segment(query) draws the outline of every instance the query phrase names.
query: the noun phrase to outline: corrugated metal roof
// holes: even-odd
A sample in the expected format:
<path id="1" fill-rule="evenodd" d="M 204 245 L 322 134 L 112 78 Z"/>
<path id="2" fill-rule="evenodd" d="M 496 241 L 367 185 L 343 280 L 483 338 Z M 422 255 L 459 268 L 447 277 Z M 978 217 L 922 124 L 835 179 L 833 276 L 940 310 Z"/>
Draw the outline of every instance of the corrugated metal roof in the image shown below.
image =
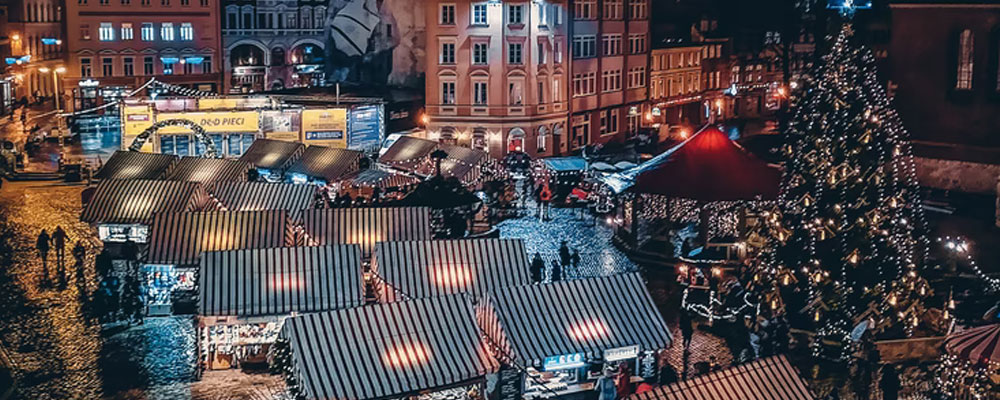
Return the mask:
<path id="1" fill-rule="evenodd" d="M 360 161 L 363 156 L 362 152 L 358 151 L 318 146 L 309 146 L 298 160 L 287 170 L 288 174 L 295 173 L 302 174 L 310 177 L 323 179 L 328 183 L 336 182 L 345 176 L 359 170 L 360 166 Z"/>
<path id="2" fill-rule="evenodd" d="M 174 167 L 167 177 L 167 180 L 199 182 L 203 183 L 218 182 L 246 181 L 249 178 L 247 173 L 251 167 L 248 163 L 242 161 L 236 160 L 196 157 L 183 157 Z"/>
<path id="3" fill-rule="evenodd" d="M 99 180 L 110 179 L 162 179 L 169 171 L 172 166 L 178 161 L 178 157 L 173 155 L 125 151 L 116 151 L 104 164 L 94 177 Z"/>
<path id="4" fill-rule="evenodd" d="M 208 200 L 208 195 L 201 185 L 195 182 L 187 182 L 148 180 L 104 180 L 97 187 L 91 200 L 84 208 L 81 214 L 81 220 L 88 223 L 121 224 L 129 224 L 133 223 L 146 224 L 150 223 L 154 213 L 192 211 Z"/>

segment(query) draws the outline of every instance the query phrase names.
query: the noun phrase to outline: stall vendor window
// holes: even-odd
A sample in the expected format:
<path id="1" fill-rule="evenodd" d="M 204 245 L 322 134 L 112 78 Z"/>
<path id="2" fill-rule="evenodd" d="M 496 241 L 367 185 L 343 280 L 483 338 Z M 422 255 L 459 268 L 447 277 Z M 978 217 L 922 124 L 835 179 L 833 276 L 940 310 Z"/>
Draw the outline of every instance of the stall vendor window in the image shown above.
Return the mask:
<path id="1" fill-rule="evenodd" d="M 190 137 L 186 135 L 160 135 L 160 153 L 165 154 L 170 154 L 182 156 L 186 156 L 190 154 Z"/>
<path id="2" fill-rule="evenodd" d="M 149 227 L 144 225 L 98 225 L 99 239 L 104 242 L 124 242 L 130 239 L 134 242 L 139 243 L 146 243 L 148 239 Z"/>
<path id="3" fill-rule="evenodd" d="M 255 139 L 255 134 L 251 133 L 246 134 L 230 134 L 228 137 L 228 143 L 227 154 L 230 156 L 240 156 L 248 149 Z"/>
<path id="4" fill-rule="evenodd" d="M 209 136 L 214 144 L 217 152 L 223 151 L 223 144 L 224 142 L 222 134 L 210 134 Z M 199 140 L 197 140 L 195 148 L 195 155 L 202 155 L 206 153 L 207 149 L 205 145 Z"/>

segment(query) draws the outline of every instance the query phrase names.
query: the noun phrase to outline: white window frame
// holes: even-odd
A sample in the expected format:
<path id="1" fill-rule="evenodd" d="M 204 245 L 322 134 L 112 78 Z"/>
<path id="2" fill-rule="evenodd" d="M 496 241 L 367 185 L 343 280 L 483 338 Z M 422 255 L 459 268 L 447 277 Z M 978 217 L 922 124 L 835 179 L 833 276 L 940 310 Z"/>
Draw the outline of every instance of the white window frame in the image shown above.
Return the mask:
<path id="1" fill-rule="evenodd" d="M 630 11 L 629 18 L 633 20 L 642 19 L 648 19 L 648 11 L 647 0 L 629 0 L 629 7 Z"/>
<path id="2" fill-rule="evenodd" d="M 622 72 L 619 68 L 615 70 L 608 70 L 602 71 L 602 92 L 609 92 L 620 91 L 622 86 Z"/>
<path id="3" fill-rule="evenodd" d="M 442 105 L 455 105 L 456 103 L 457 83 L 454 77 L 448 77 L 446 78 L 442 78 L 440 82 L 440 100 Z"/>
<path id="4" fill-rule="evenodd" d="M 488 26 L 489 22 L 489 8 L 488 3 L 483 2 L 479 3 L 473 3 L 470 9 L 470 17 L 471 25 L 478 26 Z M 481 10 L 481 13 L 477 12 Z"/>
<path id="5" fill-rule="evenodd" d="M 442 3 L 439 7 L 439 17 L 438 21 L 439 25 L 448 25 L 448 26 L 456 24 L 456 3 Z M 448 12 L 446 15 L 446 10 Z"/>
<path id="6" fill-rule="evenodd" d="M 518 41 L 519 42 L 509 42 L 507 48 L 507 63 L 511 65 L 524 65 L 524 58 L 523 43 Z"/>
<path id="7" fill-rule="evenodd" d="M 523 25 L 525 20 L 524 4 L 520 3 L 515 4 L 508 4 L 507 9 L 507 15 L 508 21 L 506 22 L 510 25 Z"/>
<path id="8" fill-rule="evenodd" d="M 114 30 L 113 23 L 109 22 L 101 22 L 99 26 L 99 41 L 114 41 Z"/>
<path id="9" fill-rule="evenodd" d="M 474 77 L 471 79 L 473 88 L 472 93 L 472 99 L 471 103 L 476 106 L 487 106 L 489 103 L 489 82 L 488 78 L 482 77 Z"/>
<path id="10" fill-rule="evenodd" d="M 473 42 L 472 47 L 472 65 L 488 65 L 489 61 L 489 43 L 485 42 Z"/>
<path id="11" fill-rule="evenodd" d="M 180 28 L 180 39 L 183 41 L 194 41 L 194 31 L 192 23 L 186 22 L 182 22 Z"/>
<path id="12" fill-rule="evenodd" d="M 161 40 L 166 41 L 173 41 L 175 38 L 175 34 L 174 30 L 173 23 L 169 22 L 165 22 L 161 24 L 160 32 Z"/>
<path id="13" fill-rule="evenodd" d="M 456 54 L 457 44 L 456 38 L 452 37 L 446 38 L 439 38 L 439 65 L 455 65 L 457 56 Z"/>
<path id="14" fill-rule="evenodd" d="M 604 56 L 616 56 L 621 54 L 622 34 L 604 34 L 602 37 L 602 51 Z"/>
<path id="15" fill-rule="evenodd" d="M 593 58 L 597 56 L 596 47 L 597 38 L 596 35 L 574 35 L 572 40 L 573 48 L 573 59 L 580 59 Z"/>
<path id="16" fill-rule="evenodd" d="M 623 0 L 604 0 L 603 5 L 603 20 L 619 20 L 623 19 Z"/>

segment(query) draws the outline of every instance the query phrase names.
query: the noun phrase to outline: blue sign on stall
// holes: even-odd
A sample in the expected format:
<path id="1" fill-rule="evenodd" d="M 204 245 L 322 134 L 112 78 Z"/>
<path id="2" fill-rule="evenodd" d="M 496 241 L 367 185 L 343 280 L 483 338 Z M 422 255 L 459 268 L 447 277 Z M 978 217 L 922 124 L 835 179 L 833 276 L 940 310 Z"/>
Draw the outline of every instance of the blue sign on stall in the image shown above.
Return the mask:
<path id="1" fill-rule="evenodd" d="M 543 363 L 543 369 L 546 371 L 562 370 L 582 367 L 586 365 L 584 355 L 581 353 L 576 353 L 574 354 L 546 357 Z"/>
<path id="2" fill-rule="evenodd" d="M 368 150 L 377 149 L 381 143 L 382 125 L 382 110 L 381 106 L 375 105 L 354 107 L 350 112 L 349 119 L 349 129 L 348 148 L 354 150 Z"/>

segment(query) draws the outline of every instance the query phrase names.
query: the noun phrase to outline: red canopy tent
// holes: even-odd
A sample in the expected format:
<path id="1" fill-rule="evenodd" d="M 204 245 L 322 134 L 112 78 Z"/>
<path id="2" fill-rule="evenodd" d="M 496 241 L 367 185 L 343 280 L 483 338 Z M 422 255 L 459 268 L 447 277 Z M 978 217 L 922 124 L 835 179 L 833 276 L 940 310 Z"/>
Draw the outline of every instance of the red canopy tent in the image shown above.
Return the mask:
<path id="1" fill-rule="evenodd" d="M 615 177 L 622 181 L 617 190 L 621 191 L 631 182 L 629 189 L 637 193 L 656 194 L 676 198 L 684 198 L 706 202 L 763 199 L 767 200 L 777 198 L 781 179 L 781 170 L 755 157 L 716 127 L 709 124 L 689 139 L 648 161 Z"/>
<path id="2" fill-rule="evenodd" d="M 969 329 L 950 335 L 945 340 L 945 348 L 949 354 L 953 355 L 977 365 L 984 366 L 991 363 L 996 364 L 1000 364 L 1000 324 L 993 324 Z"/>

